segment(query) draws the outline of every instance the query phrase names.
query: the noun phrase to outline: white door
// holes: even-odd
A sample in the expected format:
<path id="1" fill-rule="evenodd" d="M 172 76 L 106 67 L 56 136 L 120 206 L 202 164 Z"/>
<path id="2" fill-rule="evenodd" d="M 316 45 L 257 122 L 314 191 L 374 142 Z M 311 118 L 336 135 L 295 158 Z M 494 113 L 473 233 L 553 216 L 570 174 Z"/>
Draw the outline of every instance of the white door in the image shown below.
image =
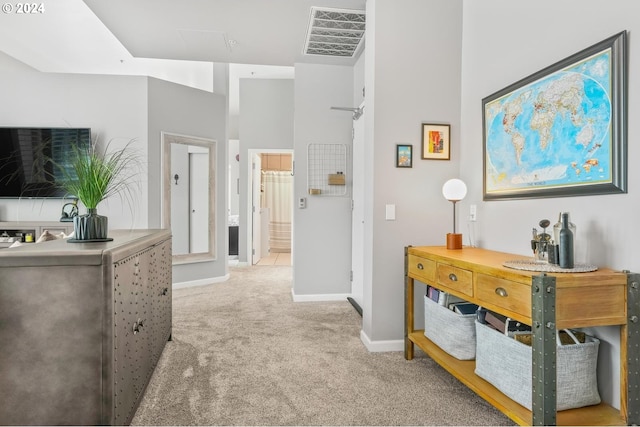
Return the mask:
<path id="1" fill-rule="evenodd" d="M 252 195 L 251 199 L 252 229 L 252 236 L 251 240 L 252 244 L 252 264 L 257 264 L 261 258 L 261 217 L 260 213 L 261 197 L 261 157 L 257 154 L 253 154 L 251 168 L 252 166 Z"/>
<path id="2" fill-rule="evenodd" d="M 209 180 L 208 173 L 209 168 L 208 161 L 208 153 L 189 153 L 189 174 L 190 224 L 189 228 L 190 236 L 190 253 L 203 253 L 209 251 L 209 236 L 208 223 L 209 201 L 208 184 Z"/>
<path id="3" fill-rule="evenodd" d="M 365 153 L 364 122 L 364 112 L 359 118 L 353 121 L 353 150 L 352 161 L 353 187 L 352 232 L 352 274 L 351 297 L 362 309 L 363 305 L 364 289 L 364 196 L 365 189 L 364 184 L 364 157 Z M 359 107 L 364 111 L 364 104 Z"/>

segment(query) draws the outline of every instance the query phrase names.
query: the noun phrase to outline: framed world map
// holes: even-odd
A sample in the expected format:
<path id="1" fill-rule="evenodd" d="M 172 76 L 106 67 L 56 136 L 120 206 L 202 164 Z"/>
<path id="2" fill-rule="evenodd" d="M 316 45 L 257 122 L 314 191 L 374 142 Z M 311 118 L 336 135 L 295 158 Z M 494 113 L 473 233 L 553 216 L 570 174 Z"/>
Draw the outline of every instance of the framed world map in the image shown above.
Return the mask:
<path id="1" fill-rule="evenodd" d="M 509 86 L 483 99 L 483 200 L 573 196 L 627 192 L 627 170 L 626 159 L 627 119 L 626 115 L 627 93 L 626 30 L 596 44 Z"/>

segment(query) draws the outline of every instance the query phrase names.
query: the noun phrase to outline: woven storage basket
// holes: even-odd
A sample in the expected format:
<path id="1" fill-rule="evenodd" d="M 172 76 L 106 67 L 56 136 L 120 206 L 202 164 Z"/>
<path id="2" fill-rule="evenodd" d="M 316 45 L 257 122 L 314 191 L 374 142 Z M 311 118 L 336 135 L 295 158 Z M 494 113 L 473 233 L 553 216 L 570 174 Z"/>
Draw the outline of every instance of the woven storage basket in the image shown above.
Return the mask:
<path id="1" fill-rule="evenodd" d="M 510 398 L 530 410 L 532 406 L 532 351 L 531 347 L 484 325 L 476 322 L 477 344 L 475 373 L 492 384 Z M 597 386 L 597 363 L 599 340 L 588 335 L 584 343 L 557 346 L 556 355 L 556 371 L 557 411 L 598 404 L 601 402 Z"/>
<path id="2" fill-rule="evenodd" d="M 425 326 L 424 335 L 450 355 L 460 360 L 470 360 L 475 358 L 476 346 L 475 314 L 463 315 L 457 313 L 433 301 L 429 297 L 425 296 Z"/>

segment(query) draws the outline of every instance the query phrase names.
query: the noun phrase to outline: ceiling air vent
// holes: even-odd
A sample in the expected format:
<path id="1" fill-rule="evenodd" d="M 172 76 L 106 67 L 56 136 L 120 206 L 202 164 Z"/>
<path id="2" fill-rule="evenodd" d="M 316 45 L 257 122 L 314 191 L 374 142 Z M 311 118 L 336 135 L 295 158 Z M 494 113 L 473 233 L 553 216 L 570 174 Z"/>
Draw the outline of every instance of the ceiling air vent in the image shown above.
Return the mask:
<path id="1" fill-rule="evenodd" d="M 308 55 L 317 55 L 347 57 L 353 57 L 357 51 L 364 36 L 365 28 L 365 12 L 360 10 L 331 9 L 312 7 L 304 50 L 304 53 Z"/>

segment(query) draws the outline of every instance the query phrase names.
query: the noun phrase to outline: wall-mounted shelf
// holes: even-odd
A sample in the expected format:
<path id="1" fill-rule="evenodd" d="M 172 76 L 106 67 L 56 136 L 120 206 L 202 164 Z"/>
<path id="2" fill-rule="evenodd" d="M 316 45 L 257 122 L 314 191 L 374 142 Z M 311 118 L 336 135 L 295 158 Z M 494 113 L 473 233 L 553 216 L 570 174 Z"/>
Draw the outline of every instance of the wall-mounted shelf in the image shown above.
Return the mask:
<path id="1" fill-rule="evenodd" d="M 308 149 L 308 192 L 310 195 L 329 196 L 345 196 L 348 192 L 347 167 L 348 152 L 345 144 L 309 144 Z"/>

